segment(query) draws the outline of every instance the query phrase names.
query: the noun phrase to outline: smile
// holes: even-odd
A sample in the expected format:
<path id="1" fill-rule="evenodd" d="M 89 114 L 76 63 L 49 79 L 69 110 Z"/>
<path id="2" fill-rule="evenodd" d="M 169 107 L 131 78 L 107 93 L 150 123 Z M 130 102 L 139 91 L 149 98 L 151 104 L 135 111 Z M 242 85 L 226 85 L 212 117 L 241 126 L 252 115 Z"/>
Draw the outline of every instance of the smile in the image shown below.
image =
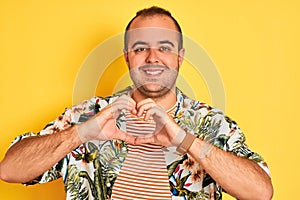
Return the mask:
<path id="1" fill-rule="evenodd" d="M 168 67 L 161 65 L 146 65 L 139 67 L 139 71 L 140 70 L 144 72 L 146 76 L 158 76 L 162 75 L 164 71 L 168 70 Z"/>
<path id="2" fill-rule="evenodd" d="M 151 76 L 158 75 L 162 74 L 163 70 L 142 70 L 148 75 L 153 75 Z"/>

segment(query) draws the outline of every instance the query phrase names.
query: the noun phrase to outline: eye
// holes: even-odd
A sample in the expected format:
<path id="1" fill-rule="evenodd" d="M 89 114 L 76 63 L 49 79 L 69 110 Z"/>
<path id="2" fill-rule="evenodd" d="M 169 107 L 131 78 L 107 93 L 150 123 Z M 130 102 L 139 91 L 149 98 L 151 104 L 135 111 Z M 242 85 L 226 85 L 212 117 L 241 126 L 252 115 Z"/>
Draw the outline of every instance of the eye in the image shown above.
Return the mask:
<path id="1" fill-rule="evenodd" d="M 171 48 L 166 46 L 163 46 L 158 49 L 161 51 L 171 51 Z"/>
<path id="2" fill-rule="evenodd" d="M 134 52 L 142 52 L 147 50 L 148 49 L 144 47 L 140 47 L 135 49 L 134 48 Z"/>

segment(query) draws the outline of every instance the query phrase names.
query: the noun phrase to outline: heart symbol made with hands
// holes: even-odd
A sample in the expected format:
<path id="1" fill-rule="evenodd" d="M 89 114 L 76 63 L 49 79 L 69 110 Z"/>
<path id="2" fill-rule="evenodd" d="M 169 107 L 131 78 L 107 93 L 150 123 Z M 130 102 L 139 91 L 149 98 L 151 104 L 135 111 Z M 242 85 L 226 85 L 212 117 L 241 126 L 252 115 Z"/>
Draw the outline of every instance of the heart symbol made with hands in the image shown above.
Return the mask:
<path id="1" fill-rule="evenodd" d="M 127 142 L 134 145 L 138 145 L 146 143 L 155 143 L 164 146 L 178 146 L 182 141 L 186 134 L 184 130 L 180 128 L 178 124 L 171 118 L 161 106 L 155 103 L 155 101 L 149 98 L 141 101 L 137 103 L 131 97 L 124 95 L 117 99 L 112 103 L 104 108 L 93 117 L 87 121 L 83 123 L 78 125 L 77 131 L 80 138 L 83 143 L 92 140 L 99 140 L 103 141 L 106 140 L 119 139 Z M 154 134 L 143 136 L 134 136 L 130 134 L 119 129 L 116 125 L 116 120 L 122 111 L 123 109 L 138 117 L 144 116 L 145 121 L 149 120 L 153 120 L 155 123 L 155 129 Z"/>

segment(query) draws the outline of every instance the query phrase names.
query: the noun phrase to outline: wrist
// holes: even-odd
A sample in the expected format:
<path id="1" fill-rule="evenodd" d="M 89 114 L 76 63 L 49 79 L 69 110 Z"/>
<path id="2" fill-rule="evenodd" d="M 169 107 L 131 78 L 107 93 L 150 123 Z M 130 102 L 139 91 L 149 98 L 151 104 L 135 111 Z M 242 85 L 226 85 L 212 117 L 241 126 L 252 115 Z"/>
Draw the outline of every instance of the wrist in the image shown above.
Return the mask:
<path id="1" fill-rule="evenodd" d="M 199 159 L 203 159 L 207 157 L 208 157 L 208 156 L 213 148 L 214 146 L 211 144 L 203 140 L 199 141 L 201 142 L 201 146 L 199 154 Z"/>
<path id="2" fill-rule="evenodd" d="M 208 158 L 211 152 L 214 148 L 214 145 L 211 144 L 201 139 L 197 139 L 191 146 L 189 149 L 189 154 L 195 158 L 198 158 L 200 160 L 204 160 L 202 159 Z"/>
<path id="3" fill-rule="evenodd" d="M 178 154 L 182 155 L 186 154 L 189 149 L 193 143 L 196 138 L 196 136 L 190 133 L 186 133 L 186 134 L 179 146 L 178 146 L 176 150 Z"/>
<path id="4" fill-rule="evenodd" d="M 172 139 L 171 144 L 170 146 L 177 147 L 181 144 L 185 137 L 187 133 L 183 130 L 181 129 L 179 129 L 179 132 L 178 130 L 176 135 L 175 138 Z"/>
<path id="5" fill-rule="evenodd" d="M 75 130 L 79 138 L 82 143 L 85 143 L 91 139 L 88 136 L 87 131 L 88 131 L 85 125 L 86 124 L 81 123 L 83 124 L 76 124 L 75 126 Z"/>

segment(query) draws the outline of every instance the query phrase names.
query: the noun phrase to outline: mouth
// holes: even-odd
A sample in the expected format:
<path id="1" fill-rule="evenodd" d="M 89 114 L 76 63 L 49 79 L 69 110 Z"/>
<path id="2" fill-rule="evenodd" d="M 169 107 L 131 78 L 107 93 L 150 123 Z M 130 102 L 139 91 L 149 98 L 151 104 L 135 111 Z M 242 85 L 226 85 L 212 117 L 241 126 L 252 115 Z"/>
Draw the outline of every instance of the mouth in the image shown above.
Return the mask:
<path id="1" fill-rule="evenodd" d="M 154 76 L 162 74 L 164 70 L 143 70 L 143 72 L 147 75 Z"/>
<path id="2" fill-rule="evenodd" d="M 164 66 L 155 66 L 151 65 L 153 66 L 145 66 L 140 68 L 140 70 L 141 70 L 148 76 L 158 76 L 162 74 L 166 69 L 166 67 Z"/>

